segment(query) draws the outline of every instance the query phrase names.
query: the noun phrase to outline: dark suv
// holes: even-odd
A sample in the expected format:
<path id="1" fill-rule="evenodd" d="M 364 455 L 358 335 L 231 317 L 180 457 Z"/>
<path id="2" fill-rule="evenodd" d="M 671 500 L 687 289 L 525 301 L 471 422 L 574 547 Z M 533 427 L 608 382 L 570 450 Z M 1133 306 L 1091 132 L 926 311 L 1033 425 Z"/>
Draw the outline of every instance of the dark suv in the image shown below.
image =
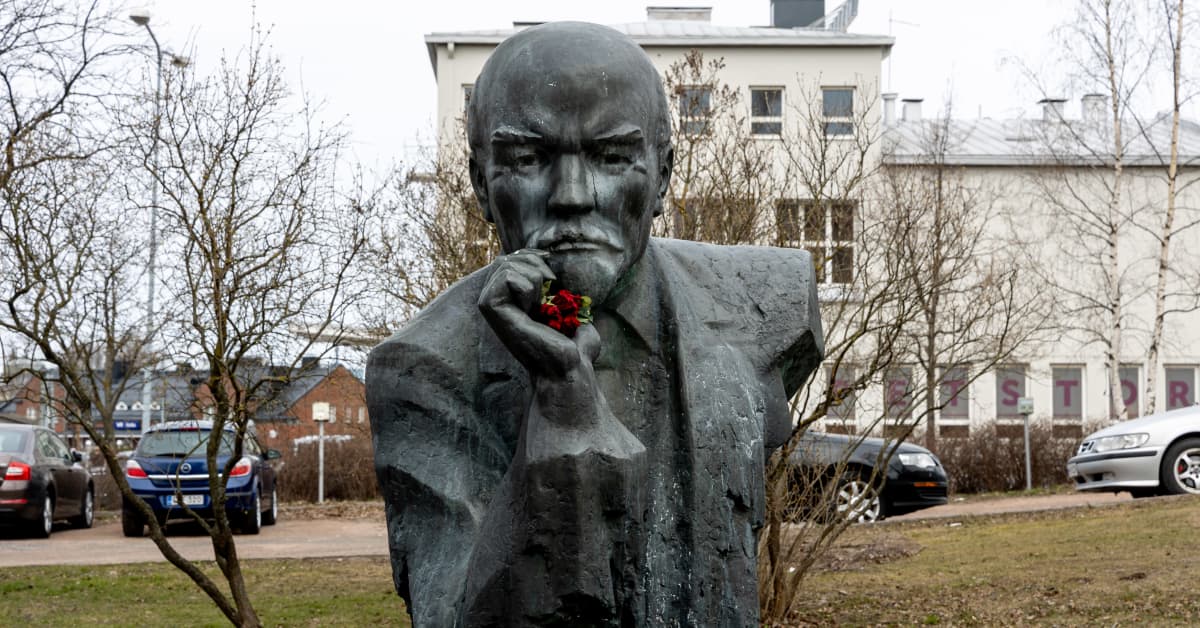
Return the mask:
<path id="1" fill-rule="evenodd" d="M 205 518 L 213 517 L 213 501 L 209 486 L 209 471 L 206 455 L 209 439 L 214 437 L 212 421 L 171 421 L 151 427 L 142 437 L 137 447 L 126 463 L 126 476 L 133 492 L 149 505 L 161 524 L 174 519 L 190 519 L 189 510 Z M 243 442 L 243 455 L 232 468 L 225 489 L 225 507 L 231 522 L 247 534 L 257 534 L 262 526 L 275 524 L 278 510 L 275 461 L 280 458 L 280 452 L 263 448 L 253 435 L 248 434 Z M 127 502 L 122 509 L 122 525 L 125 536 L 139 537 L 143 534 L 145 522 L 139 510 Z M 223 469 L 233 454 L 235 434 L 232 427 L 226 427 L 221 434 L 217 460 L 218 469 Z"/>

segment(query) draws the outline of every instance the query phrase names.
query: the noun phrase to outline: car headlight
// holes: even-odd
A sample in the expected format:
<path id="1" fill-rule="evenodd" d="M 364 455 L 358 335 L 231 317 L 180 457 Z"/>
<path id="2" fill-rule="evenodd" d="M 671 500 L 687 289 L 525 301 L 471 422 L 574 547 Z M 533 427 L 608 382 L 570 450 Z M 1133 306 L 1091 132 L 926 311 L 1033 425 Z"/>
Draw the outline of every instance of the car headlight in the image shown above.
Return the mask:
<path id="1" fill-rule="evenodd" d="M 934 468 L 938 465 L 932 455 L 927 453 L 900 453 L 898 456 L 902 464 L 907 467 L 926 468 Z"/>
<path id="2" fill-rule="evenodd" d="M 1092 451 L 1097 453 L 1101 452 L 1139 447 L 1147 442 L 1150 434 L 1144 433 L 1127 434 L 1103 437 L 1096 440 L 1094 445 Z"/>

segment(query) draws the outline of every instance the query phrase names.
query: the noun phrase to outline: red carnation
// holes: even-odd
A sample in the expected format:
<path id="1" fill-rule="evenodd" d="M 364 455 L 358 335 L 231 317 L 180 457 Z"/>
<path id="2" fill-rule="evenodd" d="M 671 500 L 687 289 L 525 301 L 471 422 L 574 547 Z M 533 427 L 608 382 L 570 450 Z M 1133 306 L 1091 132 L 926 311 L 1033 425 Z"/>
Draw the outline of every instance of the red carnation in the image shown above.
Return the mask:
<path id="1" fill-rule="evenodd" d="M 580 325 L 591 323 L 590 302 L 590 297 L 578 295 L 568 290 L 562 289 L 552 292 L 550 282 L 544 282 L 542 292 L 542 299 L 537 310 L 533 315 L 534 319 L 545 324 L 569 337 L 573 338 Z"/>

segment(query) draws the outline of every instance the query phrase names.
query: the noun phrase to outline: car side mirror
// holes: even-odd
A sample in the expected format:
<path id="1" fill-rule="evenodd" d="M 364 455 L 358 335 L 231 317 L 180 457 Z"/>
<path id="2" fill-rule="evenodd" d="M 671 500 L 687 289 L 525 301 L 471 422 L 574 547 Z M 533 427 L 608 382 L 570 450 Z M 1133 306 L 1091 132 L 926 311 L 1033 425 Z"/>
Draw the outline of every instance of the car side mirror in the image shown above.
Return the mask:
<path id="1" fill-rule="evenodd" d="M 83 463 L 84 459 L 83 453 L 77 450 L 71 449 L 71 455 L 73 462 L 78 463 Z"/>
<path id="2" fill-rule="evenodd" d="M 280 451 L 276 449 L 266 449 L 266 460 L 272 460 L 279 459 L 283 456 Z"/>

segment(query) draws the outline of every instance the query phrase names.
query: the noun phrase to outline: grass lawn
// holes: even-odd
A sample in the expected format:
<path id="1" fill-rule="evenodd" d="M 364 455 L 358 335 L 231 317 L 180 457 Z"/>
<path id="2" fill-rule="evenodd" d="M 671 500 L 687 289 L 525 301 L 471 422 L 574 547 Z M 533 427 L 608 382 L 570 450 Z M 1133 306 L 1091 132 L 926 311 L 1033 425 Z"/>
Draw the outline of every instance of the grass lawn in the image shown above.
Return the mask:
<path id="1" fill-rule="evenodd" d="M 793 620 L 794 625 L 946 624 L 951 625 L 1194 625 L 1200 622 L 1200 596 L 1195 595 L 1195 566 L 1200 563 L 1200 497 L 1151 499 L 1098 508 L 973 518 L 885 523 L 852 528 L 843 538 L 831 562 L 804 585 L 802 611 Z M 210 601 L 181 573 L 165 563 L 111 566 L 14 568 L 0 572 L 0 614 L 5 625 L 27 626 L 92 625 L 227 625 Z M 248 584 L 263 622 L 269 626 L 409 626 L 401 600 L 392 592 L 390 569 L 385 558 L 246 560 Z"/>
<path id="2" fill-rule="evenodd" d="M 213 603 L 183 573 L 166 563 L 67 567 L 24 567 L 0 570 L 0 624 L 11 626 L 229 626 Z M 387 558 L 250 560 L 243 562 L 248 588 L 264 626 L 410 626 L 402 601 L 394 592 Z M 209 573 L 217 582 L 224 582 L 214 564 L 208 563 Z"/>
<path id="3" fill-rule="evenodd" d="M 841 553 L 853 559 L 837 561 L 838 568 L 815 574 L 803 588 L 803 610 L 795 619 L 797 624 L 873 625 L 878 623 L 1007 626 L 1031 624 L 1054 625 L 1195 625 L 1200 622 L 1200 596 L 1194 595 L 1195 567 L 1200 561 L 1200 499 L 1191 496 L 1148 500 L 1100 508 L 950 520 L 919 521 L 856 528 L 842 539 Z"/>

